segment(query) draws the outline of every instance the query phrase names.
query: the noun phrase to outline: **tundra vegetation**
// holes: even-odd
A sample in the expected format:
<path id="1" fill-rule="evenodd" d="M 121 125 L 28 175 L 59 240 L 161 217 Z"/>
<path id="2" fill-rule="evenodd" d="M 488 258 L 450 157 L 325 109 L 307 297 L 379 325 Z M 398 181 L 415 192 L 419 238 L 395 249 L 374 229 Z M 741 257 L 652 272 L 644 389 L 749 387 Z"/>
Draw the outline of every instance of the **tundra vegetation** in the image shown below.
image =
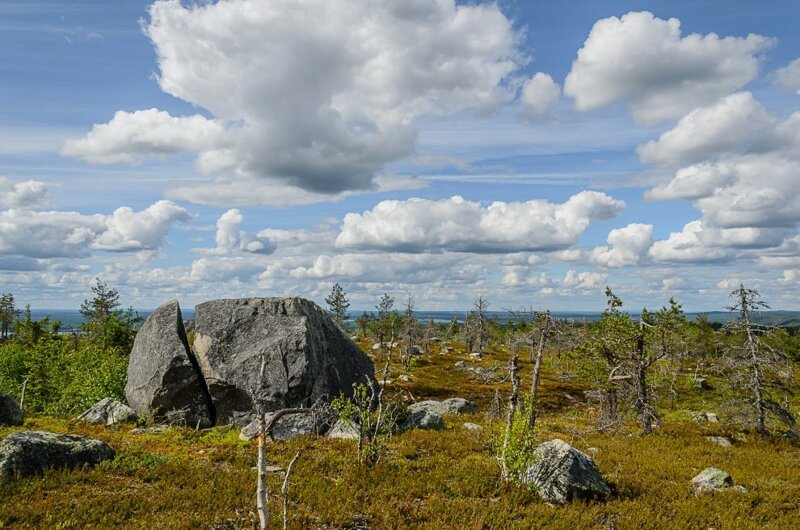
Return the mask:
<path id="1" fill-rule="evenodd" d="M 117 292 L 98 282 L 82 309 L 88 321 L 82 334 L 62 334 L 57 322 L 31 320 L 30 310 L 18 314 L 11 299 L 10 331 L 0 345 L 0 391 L 19 400 L 25 387 L 25 429 L 77 433 L 107 441 L 117 457 L 92 469 L 47 471 L 44 475 L 0 484 L 0 528 L 254 528 L 264 522 L 270 528 L 726 528 L 795 527 L 800 516 L 800 454 L 796 422 L 800 401 L 795 395 L 800 348 L 798 328 L 758 325 L 755 316 L 765 305 L 758 292 L 741 286 L 730 295 L 734 321 L 722 326 L 703 318 L 689 320 L 675 299 L 658 310 L 630 311 L 610 288 L 601 318 L 592 322 L 559 320 L 546 311 L 519 310 L 505 323 L 491 318 L 487 299 L 480 295 L 465 322 L 418 322 L 408 293 L 402 313 L 395 309 L 393 294 L 381 296 L 374 313 L 364 313 L 355 320 L 357 344 L 374 360 L 377 382 L 359 384 L 353 398 L 334 397 L 332 407 L 357 430 L 356 440 L 303 436 L 280 442 L 264 439 L 275 419 L 261 418 L 257 468 L 254 442 L 240 439 L 238 429 L 222 426 L 209 429 L 173 428 L 131 433 L 131 425 L 96 426 L 72 419 L 105 396 L 123 400 L 127 357 L 138 320 L 134 312 L 121 310 Z M 613 493 L 604 501 L 575 501 L 556 507 L 545 504 L 534 489 L 519 480 L 539 443 L 559 437 L 593 458 Z M 412 403 L 457 397 L 475 401 L 480 412 L 444 417 L 444 430 L 396 429 Z M 728 490 L 696 497 L 689 484 L 694 476 L 709 467 L 723 469 L 748 491 Z M 346 326 L 347 296 L 338 283 L 328 300 L 333 317 Z M 719 445 L 708 437 L 725 437 L 733 446 Z M 1 438 L 21 427 L 0 427 Z"/>

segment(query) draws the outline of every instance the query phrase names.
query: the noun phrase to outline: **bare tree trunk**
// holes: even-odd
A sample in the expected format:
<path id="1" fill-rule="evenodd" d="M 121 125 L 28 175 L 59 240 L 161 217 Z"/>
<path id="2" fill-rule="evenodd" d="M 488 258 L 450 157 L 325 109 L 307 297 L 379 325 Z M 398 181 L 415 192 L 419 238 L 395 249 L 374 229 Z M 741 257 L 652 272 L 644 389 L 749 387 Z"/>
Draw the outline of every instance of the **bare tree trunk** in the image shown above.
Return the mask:
<path id="1" fill-rule="evenodd" d="M 288 530 L 288 510 L 289 506 L 288 491 L 291 472 L 295 463 L 300 456 L 301 452 L 299 450 L 288 465 L 286 470 L 282 488 L 283 510 L 283 530 Z"/>
<path id="2" fill-rule="evenodd" d="M 763 384 L 758 353 L 758 347 L 752 335 L 749 321 L 746 326 L 747 332 L 747 343 L 752 365 L 751 385 L 754 395 L 754 402 L 756 409 L 758 429 L 761 434 L 766 433 L 766 409 L 764 404 L 763 391 Z"/>
<path id="3" fill-rule="evenodd" d="M 530 396 L 530 411 L 528 425 L 529 431 L 533 431 L 535 426 L 537 415 L 537 401 L 538 389 L 540 382 L 541 365 L 545 343 L 545 333 L 543 332 L 540 336 L 536 353 L 532 381 Z"/>
<path id="4" fill-rule="evenodd" d="M 26 390 L 29 379 L 30 378 L 26 378 L 23 382 L 20 399 L 19 406 L 20 410 L 24 413 L 24 403 Z"/>
<path id="5" fill-rule="evenodd" d="M 646 378 L 647 374 L 647 365 L 645 355 L 644 324 L 640 322 L 640 332 L 637 341 L 637 353 L 635 377 L 637 393 L 637 397 L 636 408 L 639 415 L 641 425 L 645 435 L 652 433 L 652 427 L 651 418 L 648 401 L 648 391 Z"/>
<path id="6" fill-rule="evenodd" d="M 507 464 L 507 453 L 513 425 L 513 420 L 515 415 L 518 402 L 520 380 L 517 374 L 519 368 L 518 361 L 518 356 L 514 355 L 510 361 L 509 370 L 510 376 L 512 383 L 512 392 L 509 398 L 509 406 L 506 421 L 506 427 L 501 457 L 501 462 L 503 479 L 507 482 L 509 478 L 509 474 Z"/>
<path id="7" fill-rule="evenodd" d="M 257 470 L 258 474 L 257 491 L 257 511 L 259 518 L 260 530 L 266 530 L 269 524 L 268 500 L 268 496 L 266 474 L 266 427 L 265 414 L 261 411 L 259 418 L 258 451 Z"/>

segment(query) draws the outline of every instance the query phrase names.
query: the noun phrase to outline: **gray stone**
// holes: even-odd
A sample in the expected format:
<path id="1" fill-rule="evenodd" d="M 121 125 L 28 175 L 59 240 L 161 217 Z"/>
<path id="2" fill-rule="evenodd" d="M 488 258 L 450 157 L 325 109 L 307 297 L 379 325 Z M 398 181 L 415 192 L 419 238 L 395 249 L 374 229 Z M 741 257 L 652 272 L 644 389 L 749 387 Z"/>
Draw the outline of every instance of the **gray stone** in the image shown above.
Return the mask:
<path id="1" fill-rule="evenodd" d="M 717 491 L 733 487 L 734 483 L 732 477 L 726 472 L 715 467 L 710 467 L 705 469 L 691 480 L 691 485 L 693 492 L 697 495 L 710 492 Z"/>
<path id="2" fill-rule="evenodd" d="M 162 417 L 169 411 L 182 409 L 187 425 L 194 427 L 199 422 L 203 428 L 214 424 L 210 399 L 195 359 L 188 345 L 178 301 L 174 300 L 161 306 L 150 315 L 136 335 L 128 366 L 128 376 L 125 393 L 129 405 L 141 416 Z"/>
<path id="3" fill-rule="evenodd" d="M 733 444 L 731 439 L 727 437 L 721 436 L 706 436 L 705 439 L 713 443 L 726 448 L 731 447 Z"/>
<path id="4" fill-rule="evenodd" d="M 702 390 L 711 390 L 712 388 L 711 386 L 705 378 L 700 378 L 695 381 L 695 383 L 696 387 Z"/>
<path id="5" fill-rule="evenodd" d="M 716 413 L 703 412 L 695 415 L 694 420 L 700 422 L 719 423 L 719 419 Z"/>
<path id="6" fill-rule="evenodd" d="M 457 368 L 461 368 L 465 367 L 465 361 L 458 361 L 453 365 Z"/>
<path id="7" fill-rule="evenodd" d="M 423 352 L 422 348 L 420 346 L 416 345 L 412 345 L 408 350 L 408 354 L 414 356 L 421 356 Z"/>
<path id="8" fill-rule="evenodd" d="M 442 416 L 454 414 L 468 414 L 477 413 L 478 409 L 474 402 L 461 398 L 450 398 L 443 401 L 428 400 L 415 403 L 408 407 L 410 413 L 416 412 L 424 410 L 430 411 Z"/>
<path id="9" fill-rule="evenodd" d="M 112 459 L 115 453 L 112 448 L 102 441 L 76 435 L 64 435 L 41 431 L 18 431 L 11 434 L 0 443 L 0 477 L 7 481 L 13 480 L 19 477 L 41 473 L 45 468 L 74 468 L 84 466 L 94 466 L 102 461 Z"/>
<path id="10" fill-rule="evenodd" d="M 483 430 L 483 426 L 474 423 L 466 422 L 461 426 L 465 429 L 478 432 Z"/>
<path id="11" fill-rule="evenodd" d="M 170 431 L 172 429 L 166 425 L 155 425 L 157 426 L 133 428 L 130 432 L 132 435 L 136 435 L 159 434 Z"/>
<path id="12" fill-rule="evenodd" d="M 254 390 L 262 387 L 258 399 L 270 410 L 312 406 L 319 398 L 330 399 L 341 394 L 352 395 L 354 383 L 374 382 L 374 368 L 371 361 L 342 331 L 324 311 L 312 302 L 299 298 L 248 298 L 210 301 L 196 306 L 194 351 L 211 396 L 218 424 L 240 423 L 253 417 L 256 408 L 250 396 Z M 263 386 L 259 376 L 262 352 L 266 359 Z"/>
<path id="13" fill-rule="evenodd" d="M 554 439 L 539 445 L 533 452 L 533 464 L 528 467 L 520 479 L 524 484 L 533 486 L 545 502 L 562 504 L 575 499 L 604 498 L 611 494 L 611 490 L 602 478 L 598 468 L 590 457 L 574 448 L 562 440 Z"/>
<path id="14" fill-rule="evenodd" d="M 397 378 L 401 381 L 406 383 L 411 381 L 411 377 L 410 376 L 405 374 L 402 374 Z"/>
<path id="15" fill-rule="evenodd" d="M 119 422 L 132 422 L 137 420 L 136 412 L 125 404 L 118 401 L 112 398 L 104 398 L 95 404 L 76 418 L 76 420 L 82 420 L 92 424 L 112 425 Z"/>
<path id="16" fill-rule="evenodd" d="M 439 414 L 431 410 L 425 409 L 412 411 L 406 420 L 405 420 L 400 427 L 403 430 L 416 429 L 441 430 L 445 428 L 444 420 Z"/>
<path id="17" fill-rule="evenodd" d="M 330 430 L 327 435 L 328 438 L 357 440 L 359 437 L 358 427 L 352 423 L 343 419 L 339 419 Z"/>
<path id="18" fill-rule="evenodd" d="M 281 417 L 274 425 L 269 435 L 270 439 L 283 441 L 300 436 L 315 434 L 322 434 L 324 430 L 324 425 L 315 424 L 314 414 L 291 414 Z M 239 437 L 242 440 L 251 440 L 257 437 L 259 427 L 258 420 L 253 420 L 241 429 Z M 265 419 L 268 423 L 274 414 L 265 414 Z"/>
<path id="19" fill-rule="evenodd" d="M 17 402 L 17 401 L 7 394 L 0 392 L 0 426 L 18 426 L 23 424 L 24 419 L 24 415 Z"/>

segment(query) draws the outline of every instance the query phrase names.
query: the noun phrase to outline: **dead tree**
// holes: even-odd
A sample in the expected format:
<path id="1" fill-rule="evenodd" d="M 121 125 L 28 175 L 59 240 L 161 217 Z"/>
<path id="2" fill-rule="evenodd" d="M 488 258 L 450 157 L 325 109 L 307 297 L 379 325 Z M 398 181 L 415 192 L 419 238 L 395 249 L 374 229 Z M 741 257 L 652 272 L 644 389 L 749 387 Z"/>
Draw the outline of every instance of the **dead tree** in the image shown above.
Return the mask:
<path id="1" fill-rule="evenodd" d="M 796 422 L 794 416 L 788 408 L 772 397 L 771 391 L 782 391 L 788 395 L 787 382 L 791 381 L 791 364 L 779 346 L 772 345 L 766 340 L 770 335 L 774 336 L 778 334 L 778 330 L 756 325 L 752 319 L 752 313 L 770 306 L 761 300 L 759 292 L 741 285 L 730 294 L 735 302 L 728 310 L 739 312 L 739 319 L 727 328 L 736 336 L 742 337 L 742 344 L 734 348 L 734 354 L 731 359 L 736 372 L 747 379 L 745 386 L 751 395 L 747 402 L 752 407 L 758 432 L 765 435 L 768 431 L 767 420 L 770 415 L 794 430 Z"/>
<path id="2" fill-rule="evenodd" d="M 508 450 L 511 439 L 514 419 L 518 405 L 520 380 L 518 373 L 519 367 L 517 355 L 513 355 L 509 364 L 509 374 L 512 384 L 512 392 L 509 398 L 508 410 L 506 420 L 506 424 L 502 449 L 500 458 L 503 480 L 507 482 L 509 478 L 508 461 Z"/>

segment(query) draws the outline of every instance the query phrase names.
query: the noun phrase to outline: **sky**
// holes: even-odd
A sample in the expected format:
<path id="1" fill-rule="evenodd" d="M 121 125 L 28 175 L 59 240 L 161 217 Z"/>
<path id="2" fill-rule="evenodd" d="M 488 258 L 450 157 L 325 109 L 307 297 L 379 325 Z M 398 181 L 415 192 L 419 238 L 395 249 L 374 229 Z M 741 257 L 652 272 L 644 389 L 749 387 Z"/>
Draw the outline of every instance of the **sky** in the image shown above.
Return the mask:
<path id="1" fill-rule="evenodd" d="M 673 296 L 690 311 L 722 310 L 739 283 L 758 289 L 774 308 L 800 310 L 800 33 L 800 3 L 793 1 L 685 1 L 455 2 L 451 0 L 284 0 L 160 1 L 1 0 L 0 19 L 0 290 L 35 308 L 77 308 L 97 277 L 119 290 L 123 304 L 147 310 L 177 297 L 185 308 L 209 299 L 248 296 L 302 296 L 322 303 L 334 283 L 342 284 L 354 309 L 372 309 L 385 291 L 424 310 L 468 310 L 478 294 L 488 298 L 492 309 L 602 310 L 607 284 L 632 308 L 663 306 Z"/>

